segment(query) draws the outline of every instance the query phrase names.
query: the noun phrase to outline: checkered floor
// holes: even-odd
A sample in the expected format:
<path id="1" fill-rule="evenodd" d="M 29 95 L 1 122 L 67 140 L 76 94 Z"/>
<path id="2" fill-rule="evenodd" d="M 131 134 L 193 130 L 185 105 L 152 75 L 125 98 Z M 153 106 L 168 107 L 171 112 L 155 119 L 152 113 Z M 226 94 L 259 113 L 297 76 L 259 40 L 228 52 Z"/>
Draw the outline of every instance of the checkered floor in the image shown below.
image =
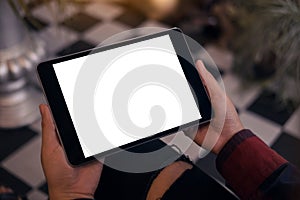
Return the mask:
<path id="1" fill-rule="evenodd" d="M 58 11 L 56 3 L 35 4 L 33 0 L 30 4 L 33 15 L 38 25 L 31 28 L 46 42 L 48 52 L 50 57 L 60 56 L 87 49 L 94 47 L 108 37 L 116 33 L 136 27 L 158 26 L 159 27 L 169 27 L 172 25 L 161 22 L 150 20 L 141 13 L 121 6 L 102 3 L 83 4 L 79 7 L 73 5 L 69 5 L 64 8 L 63 12 Z M 261 88 L 260 86 L 252 86 L 245 88 L 241 88 L 241 80 L 232 73 L 228 65 L 232 59 L 231 53 L 225 52 L 211 45 L 205 47 L 223 72 L 222 75 L 227 92 L 232 99 L 239 112 L 240 117 L 245 126 L 253 131 L 269 145 L 279 153 L 299 167 L 300 167 L 300 158 L 298 154 L 300 150 L 300 107 L 295 105 L 290 102 L 284 105 L 278 102 L 276 94 L 269 90 Z M 29 126 L 11 130 L 6 130 L 0 129 L 0 182 L 11 187 L 19 194 L 25 195 L 32 200 L 37 200 L 47 199 L 47 187 L 40 163 L 40 156 L 41 136 L 40 121 L 38 120 Z M 213 166 L 214 162 L 215 156 L 210 154 L 203 159 L 197 160 L 199 151 L 198 146 L 192 145 L 187 153 L 195 161 L 198 166 L 211 175 L 222 181 L 222 179 Z"/>

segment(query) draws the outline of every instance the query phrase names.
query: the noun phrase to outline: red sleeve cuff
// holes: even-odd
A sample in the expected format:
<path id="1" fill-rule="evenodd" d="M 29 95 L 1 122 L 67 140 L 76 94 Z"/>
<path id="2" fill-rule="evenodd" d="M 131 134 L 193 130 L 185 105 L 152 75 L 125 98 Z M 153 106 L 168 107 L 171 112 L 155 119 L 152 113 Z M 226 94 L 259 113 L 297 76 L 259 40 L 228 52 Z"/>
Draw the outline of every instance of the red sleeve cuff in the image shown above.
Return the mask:
<path id="1" fill-rule="evenodd" d="M 232 137 L 223 148 L 220 152 L 216 160 L 217 169 L 220 172 L 227 182 L 227 183 L 240 198 L 245 199 L 253 198 L 255 196 L 259 195 L 258 188 L 264 181 L 267 178 L 278 168 L 283 164 L 287 163 L 287 161 L 270 148 L 262 141 L 249 130 L 245 129 L 239 132 Z"/>

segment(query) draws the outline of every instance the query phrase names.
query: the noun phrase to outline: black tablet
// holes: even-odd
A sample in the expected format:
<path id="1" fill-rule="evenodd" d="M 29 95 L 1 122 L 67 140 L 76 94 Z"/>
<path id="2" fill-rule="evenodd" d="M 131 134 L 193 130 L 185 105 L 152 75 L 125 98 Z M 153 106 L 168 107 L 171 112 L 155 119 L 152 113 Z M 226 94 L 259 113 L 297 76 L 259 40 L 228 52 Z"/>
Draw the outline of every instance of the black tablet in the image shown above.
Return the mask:
<path id="1" fill-rule="evenodd" d="M 201 124 L 211 119 L 211 104 L 196 68 L 183 34 L 176 28 L 150 35 L 144 36 L 62 57 L 44 62 L 38 65 L 37 70 L 40 81 L 53 116 L 58 134 L 70 164 L 79 165 L 92 160 L 96 157 L 104 157 L 117 151 L 124 150 L 162 136 L 177 132 L 187 127 Z"/>

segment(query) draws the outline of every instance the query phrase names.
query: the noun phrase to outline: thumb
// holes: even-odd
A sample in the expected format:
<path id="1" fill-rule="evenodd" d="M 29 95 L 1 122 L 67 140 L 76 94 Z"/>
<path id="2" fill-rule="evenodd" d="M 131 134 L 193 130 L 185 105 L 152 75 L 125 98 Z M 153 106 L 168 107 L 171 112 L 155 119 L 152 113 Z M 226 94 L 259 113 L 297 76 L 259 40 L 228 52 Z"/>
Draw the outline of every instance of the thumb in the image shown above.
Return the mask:
<path id="1" fill-rule="evenodd" d="M 43 148 L 45 148 L 50 151 L 56 148 L 58 147 L 56 146 L 60 146 L 60 143 L 56 134 L 54 122 L 53 122 L 51 114 L 48 106 L 44 104 L 42 104 L 39 106 L 42 119 L 42 144 Z"/>
<path id="2" fill-rule="evenodd" d="M 216 116 L 222 116 L 226 110 L 226 94 L 221 88 L 219 84 L 209 71 L 205 68 L 204 64 L 200 60 L 196 62 L 196 67 L 198 71 L 202 81 L 206 88 L 212 104 Z"/>
<path id="3" fill-rule="evenodd" d="M 224 95 L 224 93 L 220 87 L 218 83 L 214 77 L 212 75 L 206 68 L 201 60 L 198 60 L 196 63 L 196 67 L 202 81 L 206 88 L 208 93 L 209 93 L 210 97 L 212 98 L 216 96 Z"/>

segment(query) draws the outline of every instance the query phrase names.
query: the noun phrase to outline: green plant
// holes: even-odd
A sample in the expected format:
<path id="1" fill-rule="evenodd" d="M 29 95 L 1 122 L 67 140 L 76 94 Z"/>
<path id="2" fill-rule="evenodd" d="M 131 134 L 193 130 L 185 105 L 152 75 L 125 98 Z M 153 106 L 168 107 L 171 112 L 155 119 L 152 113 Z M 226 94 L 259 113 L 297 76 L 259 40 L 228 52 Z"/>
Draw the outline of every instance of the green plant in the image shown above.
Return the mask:
<path id="1" fill-rule="evenodd" d="M 251 80 L 255 79 L 253 71 L 253 65 L 257 62 L 262 60 L 267 54 L 275 54 L 269 62 L 270 67 L 274 67 L 275 73 L 273 76 L 269 77 L 268 82 L 278 86 L 279 93 L 283 94 L 286 93 L 286 82 L 293 83 L 295 88 L 288 88 L 294 93 L 300 90 L 300 0 L 251 0 L 247 1 L 239 0 L 234 0 L 236 15 L 234 22 L 237 28 L 236 37 L 234 36 L 233 47 L 236 57 L 236 70 L 247 78 Z M 299 96 L 296 100 L 299 101 Z"/>

